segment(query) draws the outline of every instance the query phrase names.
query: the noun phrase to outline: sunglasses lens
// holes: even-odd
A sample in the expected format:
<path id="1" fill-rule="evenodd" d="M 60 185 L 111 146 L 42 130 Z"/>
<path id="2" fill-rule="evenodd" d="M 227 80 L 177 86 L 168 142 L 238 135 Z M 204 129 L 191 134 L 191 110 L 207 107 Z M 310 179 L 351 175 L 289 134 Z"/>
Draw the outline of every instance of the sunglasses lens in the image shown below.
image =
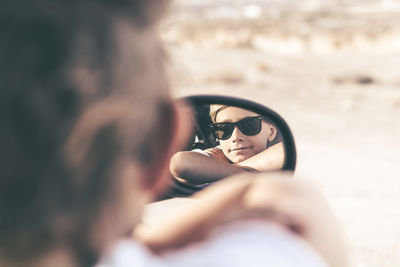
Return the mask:
<path id="1" fill-rule="evenodd" d="M 251 117 L 243 119 L 237 122 L 231 123 L 233 122 L 227 122 L 215 123 L 211 125 L 216 137 L 221 140 L 226 140 L 230 138 L 233 132 L 235 125 L 237 125 L 237 126 L 242 133 L 248 136 L 252 136 L 258 134 L 261 130 L 262 122 L 262 118 L 259 116 L 255 117 Z"/>
<path id="2" fill-rule="evenodd" d="M 213 126 L 216 137 L 221 140 L 225 140 L 229 138 L 232 134 L 233 130 L 233 125 L 230 123 L 217 123 L 213 125 Z"/>
<path id="3" fill-rule="evenodd" d="M 249 117 L 251 118 L 246 118 L 238 122 L 238 127 L 243 134 L 250 136 L 256 135 L 257 134 L 261 131 L 261 127 L 262 121 L 261 117 Z"/>

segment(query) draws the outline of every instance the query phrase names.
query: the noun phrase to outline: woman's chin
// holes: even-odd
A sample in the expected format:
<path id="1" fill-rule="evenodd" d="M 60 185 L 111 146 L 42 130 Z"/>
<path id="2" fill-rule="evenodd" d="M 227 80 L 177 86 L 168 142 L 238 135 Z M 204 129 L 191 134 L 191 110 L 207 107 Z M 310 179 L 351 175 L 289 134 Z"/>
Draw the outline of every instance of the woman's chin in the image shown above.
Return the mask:
<path id="1" fill-rule="evenodd" d="M 248 147 L 248 148 L 232 150 L 229 153 L 229 159 L 234 163 L 239 163 L 249 158 L 255 154 L 252 148 L 250 147 Z"/>
<path id="2" fill-rule="evenodd" d="M 243 155 L 235 155 L 234 157 L 230 157 L 229 159 L 232 163 L 237 164 L 235 163 L 239 163 L 249 158 L 251 156 Z"/>

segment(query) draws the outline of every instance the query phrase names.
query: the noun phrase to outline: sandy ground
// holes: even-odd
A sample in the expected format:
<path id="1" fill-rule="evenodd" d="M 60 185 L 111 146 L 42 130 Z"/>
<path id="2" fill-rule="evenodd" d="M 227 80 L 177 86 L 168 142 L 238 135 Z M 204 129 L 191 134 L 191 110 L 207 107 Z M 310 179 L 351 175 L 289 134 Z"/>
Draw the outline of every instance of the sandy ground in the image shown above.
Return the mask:
<path id="1" fill-rule="evenodd" d="M 390 9 L 378 5 L 377 0 L 370 5 L 350 4 L 346 6 L 320 6 L 311 4 L 289 11 L 275 3 L 276 10 L 268 11 L 261 5 L 248 4 L 244 1 L 234 1 L 236 10 L 225 6 L 195 5 L 196 1 L 179 2 L 173 6 L 169 18 L 161 27 L 163 37 L 169 48 L 174 94 L 180 96 L 195 94 L 217 94 L 237 96 L 257 101 L 277 111 L 286 119 L 294 134 L 298 152 L 296 175 L 300 179 L 308 180 L 323 191 L 342 225 L 348 243 L 351 266 L 368 266 L 391 267 L 400 266 L 400 163 L 400 33 L 400 12 L 395 7 L 396 1 L 385 1 L 394 5 Z"/>

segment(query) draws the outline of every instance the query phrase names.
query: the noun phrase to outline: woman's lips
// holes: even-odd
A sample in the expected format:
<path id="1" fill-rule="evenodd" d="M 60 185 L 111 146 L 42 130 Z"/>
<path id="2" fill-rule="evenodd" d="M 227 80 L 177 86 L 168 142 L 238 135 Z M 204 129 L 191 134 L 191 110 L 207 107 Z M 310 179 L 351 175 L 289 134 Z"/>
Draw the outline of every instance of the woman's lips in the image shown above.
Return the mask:
<path id="1" fill-rule="evenodd" d="M 251 147 L 239 147 L 237 148 L 233 148 L 229 151 L 231 152 L 235 152 L 239 153 L 240 152 L 248 149 Z"/>

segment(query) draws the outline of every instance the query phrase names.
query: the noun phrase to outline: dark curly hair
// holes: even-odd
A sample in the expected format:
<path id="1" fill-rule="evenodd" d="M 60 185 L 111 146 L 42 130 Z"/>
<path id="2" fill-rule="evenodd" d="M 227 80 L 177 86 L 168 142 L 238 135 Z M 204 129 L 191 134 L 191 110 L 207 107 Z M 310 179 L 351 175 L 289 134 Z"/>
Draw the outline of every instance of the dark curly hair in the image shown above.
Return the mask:
<path id="1" fill-rule="evenodd" d="M 51 248 L 59 246 L 70 246 L 83 267 L 94 263 L 96 253 L 86 239 L 87 233 L 101 206 L 111 192 L 111 171 L 120 153 L 131 154 L 144 162 L 152 156 L 146 144 L 158 123 L 156 119 L 160 113 L 167 114 L 170 109 L 164 68 L 165 54 L 154 30 L 154 25 L 162 10 L 161 1 L 151 0 L 79 0 L 61 1 L 56 0 L 20 1 L 0 1 L 0 71 L 1 75 L 0 110 L 0 261 L 23 266 L 42 255 Z M 75 147 L 73 141 L 69 141 L 81 114 L 95 114 L 82 124 L 93 124 L 90 140 L 82 141 Z M 129 144 L 122 143 L 121 132 L 133 134 Z M 108 116 L 111 106 L 119 106 L 125 113 L 117 112 Z M 143 116 L 147 118 L 151 123 L 145 124 Z"/>

